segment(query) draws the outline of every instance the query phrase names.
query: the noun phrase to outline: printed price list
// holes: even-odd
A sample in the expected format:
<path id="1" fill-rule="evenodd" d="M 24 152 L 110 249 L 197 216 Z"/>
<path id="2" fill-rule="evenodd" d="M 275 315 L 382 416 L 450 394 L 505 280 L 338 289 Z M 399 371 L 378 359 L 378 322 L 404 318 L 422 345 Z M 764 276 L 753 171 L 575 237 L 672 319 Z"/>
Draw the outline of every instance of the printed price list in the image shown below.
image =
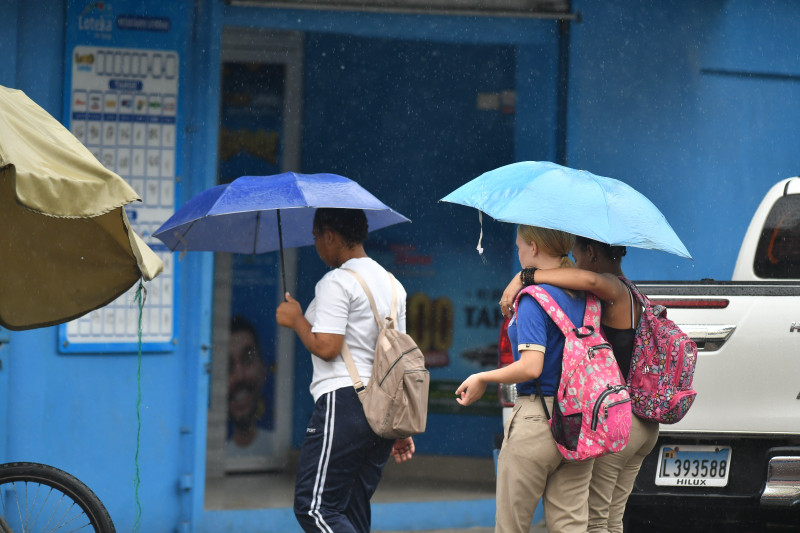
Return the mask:
<path id="1" fill-rule="evenodd" d="M 128 205 L 126 210 L 131 226 L 164 262 L 164 272 L 154 280 L 146 284 L 147 296 L 142 312 L 142 340 L 146 343 L 170 343 L 173 337 L 175 268 L 172 253 L 151 234 L 174 212 L 175 205 L 178 87 L 178 54 L 172 51 L 76 46 L 72 56 L 72 84 L 69 114 L 71 131 L 95 156 L 104 166 L 126 179 L 144 201 Z M 66 325 L 67 344 L 109 344 L 112 352 L 115 345 L 138 342 L 139 309 L 134 300 L 137 284 L 114 302 Z"/>

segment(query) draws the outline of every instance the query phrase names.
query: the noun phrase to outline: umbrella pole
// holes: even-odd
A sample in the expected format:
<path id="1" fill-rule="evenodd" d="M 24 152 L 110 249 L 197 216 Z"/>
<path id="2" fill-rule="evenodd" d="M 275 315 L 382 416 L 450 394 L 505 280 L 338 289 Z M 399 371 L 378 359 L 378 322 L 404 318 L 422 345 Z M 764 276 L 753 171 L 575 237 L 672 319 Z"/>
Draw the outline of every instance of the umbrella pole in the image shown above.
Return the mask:
<path id="1" fill-rule="evenodd" d="M 283 287 L 283 291 L 284 301 L 287 301 L 285 296 L 286 292 L 285 265 L 284 258 L 284 253 L 282 237 L 282 232 L 280 210 L 279 208 L 277 211 L 277 221 L 279 237 L 280 262 L 281 264 L 281 274 Z"/>

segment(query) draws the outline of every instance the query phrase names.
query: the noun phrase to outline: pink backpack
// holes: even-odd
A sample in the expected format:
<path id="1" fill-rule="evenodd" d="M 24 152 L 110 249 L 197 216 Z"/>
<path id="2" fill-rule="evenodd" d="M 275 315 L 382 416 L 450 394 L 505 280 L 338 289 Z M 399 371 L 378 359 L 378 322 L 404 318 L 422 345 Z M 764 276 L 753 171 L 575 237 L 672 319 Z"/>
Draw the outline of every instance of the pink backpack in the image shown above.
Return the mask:
<path id="1" fill-rule="evenodd" d="M 692 381 L 697 358 L 697 348 L 695 342 L 687 335 L 671 320 L 667 318 L 666 308 L 661 305 L 653 305 L 647 297 L 641 293 L 635 285 L 624 277 L 618 277 L 629 289 L 644 308 L 634 341 L 634 345 L 627 384 L 633 402 L 632 407 L 633 413 L 642 418 L 665 424 L 672 424 L 681 420 L 688 411 L 697 394 L 692 388 Z"/>
<path id="2" fill-rule="evenodd" d="M 601 456 L 622 450 L 628 442 L 631 425 L 631 402 L 620 371 L 609 344 L 600 334 L 600 305 L 596 296 L 586 292 L 586 306 L 583 326 L 576 328 L 553 298 L 541 287 L 534 285 L 524 288 L 517 297 L 515 309 L 522 294 L 531 294 L 565 335 L 561 376 L 552 419 L 542 397 L 542 403 L 549 420 L 551 431 L 559 451 L 567 460 L 580 461 Z"/>

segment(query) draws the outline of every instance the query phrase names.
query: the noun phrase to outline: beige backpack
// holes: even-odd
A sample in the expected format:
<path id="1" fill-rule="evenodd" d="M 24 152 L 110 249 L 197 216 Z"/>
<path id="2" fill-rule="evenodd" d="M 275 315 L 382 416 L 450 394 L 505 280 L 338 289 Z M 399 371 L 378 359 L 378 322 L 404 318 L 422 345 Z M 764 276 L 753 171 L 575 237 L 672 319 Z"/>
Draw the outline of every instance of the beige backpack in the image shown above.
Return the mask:
<path id="1" fill-rule="evenodd" d="M 395 329 L 397 310 L 397 292 L 394 276 L 389 272 L 393 294 L 392 298 L 391 315 L 381 320 L 373 297 L 363 278 L 352 270 L 344 268 L 358 280 L 367 296 L 380 331 L 377 340 L 371 377 L 368 386 L 364 385 L 358 373 L 348 346 L 344 343 L 342 349 L 342 356 L 345 362 L 371 428 L 378 436 L 389 439 L 403 438 L 422 433 L 426 426 L 430 373 L 425 367 L 424 355 L 410 336 Z"/>

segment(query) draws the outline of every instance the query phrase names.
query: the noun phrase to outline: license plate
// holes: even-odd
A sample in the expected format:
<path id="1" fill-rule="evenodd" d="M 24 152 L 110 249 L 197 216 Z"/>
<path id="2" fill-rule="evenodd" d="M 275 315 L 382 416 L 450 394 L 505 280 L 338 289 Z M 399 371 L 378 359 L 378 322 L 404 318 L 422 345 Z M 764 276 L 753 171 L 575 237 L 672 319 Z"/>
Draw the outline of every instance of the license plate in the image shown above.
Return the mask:
<path id="1" fill-rule="evenodd" d="M 665 445 L 660 447 L 658 467 L 654 484 L 661 486 L 683 486 L 692 487 L 700 486 L 723 487 L 727 485 L 730 468 L 731 448 L 726 446 L 669 445 Z"/>

